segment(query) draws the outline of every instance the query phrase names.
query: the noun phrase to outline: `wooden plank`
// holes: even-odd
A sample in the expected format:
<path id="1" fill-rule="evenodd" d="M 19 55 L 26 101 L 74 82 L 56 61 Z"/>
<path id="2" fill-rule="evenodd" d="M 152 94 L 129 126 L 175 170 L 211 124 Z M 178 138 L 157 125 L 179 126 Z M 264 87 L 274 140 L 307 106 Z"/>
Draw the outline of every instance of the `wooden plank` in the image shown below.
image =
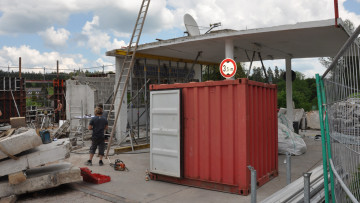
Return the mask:
<path id="1" fill-rule="evenodd" d="M 26 169 L 29 169 L 49 163 L 67 158 L 70 156 L 70 144 L 68 139 L 60 139 L 48 144 L 44 144 L 37 147 L 33 149 L 28 150 L 18 155 L 18 160 L 7 159 L 0 161 L 0 176 L 2 176 L 22 171 Z"/>
<path id="2" fill-rule="evenodd" d="M 24 172 L 20 171 L 22 172 L 19 172 L 11 174 L 8 175 L 9 184 L 12 185 L 16 185 L 25 181 L 26 180 L 26 176 Z"/>
<path id="3" fill-rule="evenodd" d="M 125 147 L 115 148 L 114 151 L 115 154 L 120 154 L 120 153 L 132 151 L 132 150 L 131 146 L 129 146 Z M 138 150 L 145 149 L 150 147 L 150 144 L 141 144 L 139 145 L 134 145 L 134 150 Z"/>

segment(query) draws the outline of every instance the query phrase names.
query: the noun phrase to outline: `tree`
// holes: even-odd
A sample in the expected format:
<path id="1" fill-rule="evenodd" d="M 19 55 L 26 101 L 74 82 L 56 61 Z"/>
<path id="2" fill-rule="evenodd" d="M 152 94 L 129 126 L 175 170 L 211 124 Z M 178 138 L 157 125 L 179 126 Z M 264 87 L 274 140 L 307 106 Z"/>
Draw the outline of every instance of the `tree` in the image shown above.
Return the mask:
<path id="1" fill-rule="evenodd" d="M 269 67 L 267 71 L 267 75 L 269 79 L 269 83 L 271 81 L 273 84 L 274 82 L 275 77 L 273 72 L 271 68 Z"/>
<path id="2" fill-rule="evenodd" d="M 224 77 L 222 77 L 219 70 L 219 66 L 206 66 L 206 67 L 202 69 L 202 77 L 203 81 L 212 80 L 216 81 L 220 80 L 224 80 Z M 246 74 L 242 63 L 237 63 L 237 72 L 235 73 L 235 77 L 236 79 L 241 78 L 246 78 Z"/>
<path id="3" fill-rule="evenodd" d="M 275 83 L 275 84 L 279 81 L 280 77 L 280 74 L 279 69 L 276 65 L 274 71 L 274 76 L 273 83 Z"/>
<path id="4" fill-rule="evenodd" d="M 344 22 L 344 23 L 347 27 L 350 32 L 353 33 L 355 31 L 355 27 L 353 23 L 354 22 L 352 22 L 348 19 L 347 18 Z"/>
<path id="5" fill-rule="evenodd" d="M 237 71 L 235 75 L 235 77 L 236 79 L 241 78 L 246 78 L 246 74 L 244 68 L 243 69 L 244 65 L 245 64 L 239 63 L 237 63 Z"/>
<path id="6" fill-rule="evenodd" d="M 262 68 L 258 67 L 254 67 L 253 69 L 253 73 L 250 77 L 250 79 L 256 81 L 261 82 L 265 82 L 265 80 Z"/>

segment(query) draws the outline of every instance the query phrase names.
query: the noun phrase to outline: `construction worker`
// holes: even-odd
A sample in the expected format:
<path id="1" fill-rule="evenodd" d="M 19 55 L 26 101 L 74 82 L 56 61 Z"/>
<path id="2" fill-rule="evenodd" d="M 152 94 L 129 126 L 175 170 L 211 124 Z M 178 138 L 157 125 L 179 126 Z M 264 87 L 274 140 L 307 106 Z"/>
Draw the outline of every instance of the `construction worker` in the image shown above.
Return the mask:
<path id="1" fill-rule="evenodd" d="M 61 118 L 61 113 L 63 106 L 60 100 L 58 98 L 57 103 L 57 108 L 55 110 L 55 122 L 58 123 Z"/>
<path id="2" fill-rule="evenodd" d="M 88 128 L 89 130 L 93 130 L 92 135 L 92 144 L 90 148 L 90 157 L 88 161 L 84 164 L 91 166 L 93 157 L 96 151 L 97 147 L 99 147 L 99 156 L 100 160 L 99 161 L 99 165 L 102 166 L 103 164 L 102 157 L 103 159 L 105 148 L 105 137 L 104 133 L 107 128 L 108 128 L 108 124 L 107 120 L 103 117 L 102 116 L 103 111 L 100 107 L 96 107 L 94 113 L 95 113 L 95 117 L 93 117 L 90 121 Z"/>

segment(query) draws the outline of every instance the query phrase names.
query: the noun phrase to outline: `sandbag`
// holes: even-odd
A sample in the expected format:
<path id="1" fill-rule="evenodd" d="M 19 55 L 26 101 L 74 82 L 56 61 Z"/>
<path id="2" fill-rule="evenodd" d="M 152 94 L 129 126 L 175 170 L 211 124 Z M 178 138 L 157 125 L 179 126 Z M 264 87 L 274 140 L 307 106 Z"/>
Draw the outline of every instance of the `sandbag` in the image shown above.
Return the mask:
<path id="1" fill-rule="evenodd" d="M 306 144 L 300 135 L 296 134 L 293 127 L 292 122 L 285 116 L 286 110 L 281 108 L 278 114 L 278 153 L 281 154 L 286 154 L 286 152 L 288 152 L 292 155 L 300 155 L 306 152 L 307 149 Z"/>
<path id="2" fill-rule="evenodd" d="M 290 130 L 287 126 L 283 124 L 279 121 L 278 124 L 278 153 L 281 154 L 286 154 L 286 152 L 288 152 L 292 155 L 300 155 L 306 152 L 307 148 L 306 144 L 299 134 L 297 134 Z"/>

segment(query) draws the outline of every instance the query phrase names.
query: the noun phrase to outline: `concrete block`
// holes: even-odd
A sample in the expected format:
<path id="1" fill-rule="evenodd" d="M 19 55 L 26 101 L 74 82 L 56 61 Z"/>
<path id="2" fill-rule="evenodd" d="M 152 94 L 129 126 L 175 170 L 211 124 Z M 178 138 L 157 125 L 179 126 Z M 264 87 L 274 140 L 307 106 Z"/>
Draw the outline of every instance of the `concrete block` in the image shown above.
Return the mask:
<path id="1" fill-rule="evenodd" d="M 25 117 L 14 117 L 10 118 L 10 125 L 13 127 L 11 128 L 27 127 L 26 121 Z"/>
<path id="2" fill-rule="evenodd" d="M 319 112 L 320 111 L 309 111 L 311 112 L 307 112 L 306 116 L 307 120 L 307 127 L 311 128 L 312 129 L 320 129 Z"/>
<path id="3" fill-rule="evenodd" d="M 27 180 L 19 184 L 15 185 L 10 185 L 5 181 L 0 181 L 0 197 L 5 197 L 11 195 L 17 195 L 36 191 L 55 187 L 63 184 L 75 182 L 82 181 L 81 173 L 80 168 L 72 166 L 70 163 L 63 163 L 59 164 L 55 164 L 34 169 L 27 170 Z"/>
<path id="4" fill-rule="evenodd" d="M 10 174 L 8 176 L 9 184 L 11 185 L 15 185 L 25 181 L 26 179 L 26 174 L 25 176 L 24 172 L 16 172 L 18 173 Z"/>
<path id="5" fill-rule="evenodd" d="M 70 145 L 69 140 L 65 138 L 66 139 L 59 139 L 48 144 L 44 144 L 32 149 L 26 151 L 18 155 L 19 160 L 7 159 L 0 161 L 0 176 L 2 176 L 22 171 L 27 169 L 31 169 L 48 163 L 64 159 L 70 157 Z"/>
<path id="6" fill-rule="evenodd" d="M 34 129 L 33 129 L 28 130 L 28 131 L 14 135 L 11 136 L 1 140 L 0 141 L 1 148 L 3 148 L 7 152 L 12 155 L 16 155 L 27 150 L 34 148 L 38 146 L 42 145 L 42 142 L 40 137 L 39 137 Z M 8 157 L 6 154 L 1 151 L 0 152 L 0 160 Z"/>

